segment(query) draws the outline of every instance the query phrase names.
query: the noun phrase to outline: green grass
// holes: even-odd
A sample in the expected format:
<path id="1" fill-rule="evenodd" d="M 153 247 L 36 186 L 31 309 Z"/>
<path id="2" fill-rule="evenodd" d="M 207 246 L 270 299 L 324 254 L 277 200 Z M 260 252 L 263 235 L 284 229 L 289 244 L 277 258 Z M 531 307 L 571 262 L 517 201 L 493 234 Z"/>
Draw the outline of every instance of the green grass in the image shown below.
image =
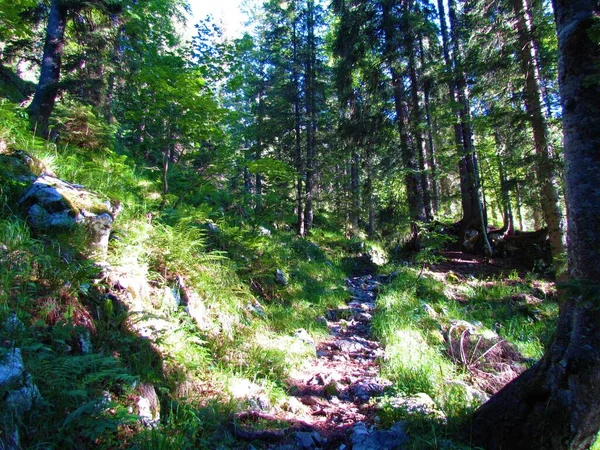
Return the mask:
<path id="1" fill-rule="evenodd" d="M 453 441 L 456 432 L 478 404 L 465 389 L 465 384 L 472 376 L 466 366 L 449 358 L 447 333 L 457 321 L 468 321 L 491 335 L 493 330 L 499 337 L 514 346 L 531 363 L 542 355 L 544 346 L 551 337 L 558 312 L 557 300 L 550 291 L 546 296 L 539 287 L 547 285 L 535 278 L 523 279 L 514 276 L 510 279 L 462 280 L 456 276 L 447 277 L 445 283 L 425 274 L 420 274 L 418 269 L 397 266 L 398 277 L 378 296 L 377 310 L 373 323 L 373 330 L 386 347 L 386 357 L 382 364 L 382 371 L 394 384 L 391 391 L 406 396 L 427 393 L 448 419 L 445 423 L 384 406 L 381 415 L 383 422 L 390 424 L 398 420 L 407 420 L 414 437 L 410 448 L 469 448 Z M 467 354 L 467 363 L 474 363 L 479 356 Z M 543 297 L 540 302 L 531 297 L 532 293 Z M 524 299 L 530 299 L 532 304 L 528 304 Z"/>

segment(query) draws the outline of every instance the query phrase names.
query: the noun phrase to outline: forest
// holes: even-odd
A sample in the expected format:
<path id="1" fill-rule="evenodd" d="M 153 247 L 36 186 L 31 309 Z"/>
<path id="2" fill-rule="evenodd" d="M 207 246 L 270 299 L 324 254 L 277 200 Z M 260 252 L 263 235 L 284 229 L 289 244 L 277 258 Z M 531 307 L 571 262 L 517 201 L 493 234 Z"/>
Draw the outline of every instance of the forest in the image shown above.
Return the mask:
<path id="1" fill-rule="evenodd" d="M 191 5 L 185 0 L 0 0 L 0 449 L 385 449 L 600 449 L 600 155 L 600 4 L 599 0 L 246 0 L 242 6 L 248 22 L 235 37 L 213 16 L 190 24 Z"/>

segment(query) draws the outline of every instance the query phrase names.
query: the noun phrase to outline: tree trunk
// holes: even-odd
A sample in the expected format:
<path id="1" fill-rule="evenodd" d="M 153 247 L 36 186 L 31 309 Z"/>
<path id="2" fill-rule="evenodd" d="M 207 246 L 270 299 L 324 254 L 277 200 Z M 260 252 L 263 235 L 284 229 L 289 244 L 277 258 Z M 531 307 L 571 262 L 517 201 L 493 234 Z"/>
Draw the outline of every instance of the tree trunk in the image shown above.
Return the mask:
<path id="1" fill-rule="evenodd" d="M 29 117 L 40 135 L 47 136 L 48 130 L 48 122 L 54 107 L 59 84 L 63 50 L 64 44 L 64 37 L 67 19 L 67 8 L 61 0 L 51 0 L 50 11 L 47 25 L 43 56 L 39 80 L 33 100 L 28 109 Z"/>
<path id="2" fill-rule="evenodd" d="M 503 223 L 502 229 L 500 231 L 507 235 L 514 235 L 514 223 L 510 199 L 510 191 L 508 186 L 508 182 L 506 178 L 506 172 L 504 167 L 502 147 L 503 149 L 503 144 L 498 133 L 494 133 L 497 151 L 496 155 L 500 181 L 500 193 L 502 209 Z"/>
<path id="3" fill-rule="evenodd" d="M 415 53 L 415 44 L 411 38 L 411 42 L 407 42 L 409 54 L 409 75 L 411 83 L 411 94 L 412 112 L 411 117 L 414 141 L 416 147 L 415 151 L 417 155 L 419 174 L 420 189 L 423 197 L 424 213 L 425 220 L 430 221 L 432 216 L 431 207 L 431 198 L 427 176 L 425 158 L 425 148 L 422 130 L 422 113 L 419 98 L 419 91 Z"/>
<path id="4" fill-rule="evenodd" d="M 551 157 L 549 142 L 547 121 L 542 108 L 542 95 L 540 83 L 540 76 L 535 48 L 531 35 L 531 23 L 526 0 L 513 0 L 513 6 L 517 21 L 517 31 L 519 43 L 521 67 L 525 78 L 525 106 L 532 129 L 536 154 L 538 158 L 536 169 L 537 182 L 540 186 L 542 213 L 548 229 L 548 233 L 553 257 L 557 258 L 565 252 L 563 237 L 562 215 L 556 183 L 556 178 Z"/>
<path id="5" fill-rule="evenodd" d="M 435 149 L 433 137 L 433 129 L 430 104 L 431 80 L 429 77 L 425 77 L 423 84 L 424 103 L 427 129 L 427 138 L 428 150 L 427 155 L 430 172 L 430 182 L 432 198 L 431 206 L 433 215 L 437 214 L 440 206 L 439 199 L 439 193 L 437 175 L 437 168 L 435 158 Z M 424 71 L 425 65 L 425 59 L 422 33 L 419 38 L 421 65 Z"/>
<path id="6" fill-rule="evenodd" d="M 367 230 L 369 238 L 373 238 L 375 231 L 375 218 L 374 195 L 373 191 L 372 168 L 372 157 L 369 145 L 367 142 L 366 167 L 365 194 L 367 204 L 368 216 L 368 225 Z"/>
<path id="7" fill-rule="evenodd" d="M 306 88 L 305 92 L 306 102 L 307 123 L 306 132 L 306 171 L 305 192 L 306 190 L 304 221 L 305 234 L 309 232 L 313 224 L 313 202 L 314 180 L 314 169 L 316 150 L 316 98 L 315 73 L 316 51 L 314 29 L 314 0 L 308 0 L 307 5 L 307 39 L 308 53 L 306 61 L 306 71 L 305 75 L 306 83 Z"/>
<path id="8" fill-rule="evenodd" d="M 462 52 L 457 20 L 455 0 L 448 0 L 449 15 L 451 30 L 451 41 L 453 45 L 453 63 L 456 86 L 457 99 L 461 107 L 459 114 L 463 148 L 462 161 L 465 179 L 460 181 L 466 185 L 462 188 L 463 198 L 463 218 L 461 222 L 461 229 L 463 233 L 471 227 L 479 228 L 485 251 L 490 256 L 492 251 L 487 232 L 487 224 L 486 213 L 482 203 L 480 194 L 478 162 L 473 140 L 472 128 L 468 94 L 467 89 L 466 78 L 462 68 Z"/>
<path id="9" fill-rule="evenodd" d="M 297 178 L 296 181 L 296 203 L 297 225 L 297 233 L 300 237 L 305 235 L 305 227 L 303 201 L 303 165 L 301 139 L 301 130 L 302 122 L 300 102 L 300 75 L 297 68 L 298 64 L 297 24 L 294 20 L 292 34 L 293 58 L 293 71 L 294 101 L 294 136 L 295 162 Z"/>
<path id="10" fill-rule="evenodd" d="M 391 74 L 397 125 L 400 138 L 400 152 L 403 165 L 406 172 L 405 181 L 410 217 L 413 222 L 426 220 L 426 216 L 424 207 L 423 194 L 417 170 L 418 168 L 413 148 L 409 139 L 409 135 L 407 131 L 407 114 L 405 111 L 404 101 L 405 93 L 403 77 L 399 74 L 396 68 L 397 64 L 397 49 L 395 45 L 396 29 L 391 18 L 391 6 L 389 1 L 383 2 L 383 28 L 386 50 L 385 55 Z"/>
<path id="11" fill-rule="evenodd" d="M 467 151 L 464 139 L 464 128 L 462 125 L 461 114 L 453 111 L 454 121 L 455 119 L 454 130 L 455 144 L 457 153 L 460 157 L 459 162 L 459 172 L 461 195 L 461 203 L 463 214 L 461 221 L 461 235 L 478 220 L 477 208 L 473 194 L 472 181 L 474 177 L 472 175 L 472 165 L 468 166 L 466 155 Z M 446 18 L 445 9 L 443 0 L 438 0 L 438 9 L 440 18 L 442 41 L 442 45 L 448 81 L 449 100 L 453 109 L 455 104 L 460 103 L 462 107 L 458 94 L 455 65 L 450 53 L 450 40 Z M 452 7 L 450 11 L 452 17 L 454 11 Z M 453 1 L 449 6 L 453 7 Z M 451 20 L 451 24 L 456 21 Z M 456 41 L 455 37 L 452 42 Z"/>
<path id="12" fill-rule="evenodd" d="M 357 152 L 353 152 L 350 167 L 350 181 L 351 203 L 350 213 L 351 217 L 351 224 L 353 233 L 357 233 L 359 230 L 359 221 L 361 209 L 360 180 L 360 160 Z"/>
<path id="13" fill-rule="evenodd" d="M 600 12 L 600 3 L 596 0 L 557 0 L 556 9 L 559 49 L 559 80 L 562 99 L 566 170 L 566 193 L 569 245 L 568 249 L 569 273 L 572 279 L 571 286 L 565 293 L 568 297 L 561 307 L 558 326 L 554 340 L 539 363 L 512 382 L 481 407 L 474 415 L 471 430 L 473 443 L 491 450 L 498 449 L 588 449 L 595 440 L 600 427 L 600 307 L 600 217 L 597 212 L 600 207 L 600 110 L 600 84 L 589 82 L 590 77 L 600 77 L 600 50 L 594 32 Z"/>

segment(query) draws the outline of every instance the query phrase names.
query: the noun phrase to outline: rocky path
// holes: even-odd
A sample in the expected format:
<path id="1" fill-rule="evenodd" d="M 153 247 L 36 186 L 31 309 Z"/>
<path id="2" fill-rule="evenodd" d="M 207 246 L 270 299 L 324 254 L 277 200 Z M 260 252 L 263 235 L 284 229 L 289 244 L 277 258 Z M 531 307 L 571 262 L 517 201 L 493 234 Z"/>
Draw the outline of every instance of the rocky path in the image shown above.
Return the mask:
<path id="1" fill-rule="evenodd" d="M 331 336 L 318 344 L 315 358 L 310 365 L 292 374 L 288 380 L 291 398 L 287 406 L 288 413 L 278 418 L 295 423 L 291 428 L 277 432 L 269 432 L 253 435 L 263 440 L 279 441 L 266 447 L 281 450 L 303 449 L 307 450 L 328 449 L 381 450 L 398 448 L 407 438 L 401 429 L 375 430 L 374 425 L 376 412 L 370 400 L 379 395 L 393 383 L 379 376 L 379 359 L 385 355 L 378 341 L 372 339 L 370 332 L 377 294 L 381 286 L 389 281 L 391 277 L 368 275 L 346 279 L 351 297 L 346 307 L 328 311 L 325 319 Z"/>

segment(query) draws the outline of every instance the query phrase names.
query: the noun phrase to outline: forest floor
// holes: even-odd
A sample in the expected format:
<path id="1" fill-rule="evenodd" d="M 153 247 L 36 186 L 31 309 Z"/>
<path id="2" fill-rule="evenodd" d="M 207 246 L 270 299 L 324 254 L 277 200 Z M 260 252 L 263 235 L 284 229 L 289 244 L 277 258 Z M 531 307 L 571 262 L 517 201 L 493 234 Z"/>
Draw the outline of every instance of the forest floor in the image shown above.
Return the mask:
<path id="1" fill-rule="evenodd" d="M 245 440 L 266 442 L 266 448 L 281 450 L 306 449 L 342 449 L 367 450 L 403 448 L 402 444 L 410 439 L 401 427 L 393 427 L 387 430 L 379 428 L 379 407 L 374 399 L 383 394 L 393 383 L 380 375 L 380 363 L 385 357 L 385 348 L 372 336 L 371 327 L 379 290 L 396 276 L 367 274 L 345 279 L 350 296 L 345 308 L 330 309 L 322 319 L 327 325 L 330 335 L 316 345 L 316 357 L 307 365 L 292 373 L 287 381 L 290 398 L 286 410 L 272 415 L 257 412 L 243 413 L 238 416 L 237 436 Z M 443 262 L 424 266 L 421 271 L 422 275 L 444 282 L 448 276 L 462 281 L 495 279 L 508 282 L 507 276 L 517 270 L 511 261 L 489 259 L 456 251 L 445 251 Z M 514 376 L 522 370 L 520 354 L 515 353 L 514 361 L 503 360 L 502 364 L 515 365 Z M 272 428 L 275 423 L 293 425 L 277 429 Z M 461 298 L 457 295 L 455 299 L 461 303 Z M 427 409 L 427 405 L 416 406 Z"/>

